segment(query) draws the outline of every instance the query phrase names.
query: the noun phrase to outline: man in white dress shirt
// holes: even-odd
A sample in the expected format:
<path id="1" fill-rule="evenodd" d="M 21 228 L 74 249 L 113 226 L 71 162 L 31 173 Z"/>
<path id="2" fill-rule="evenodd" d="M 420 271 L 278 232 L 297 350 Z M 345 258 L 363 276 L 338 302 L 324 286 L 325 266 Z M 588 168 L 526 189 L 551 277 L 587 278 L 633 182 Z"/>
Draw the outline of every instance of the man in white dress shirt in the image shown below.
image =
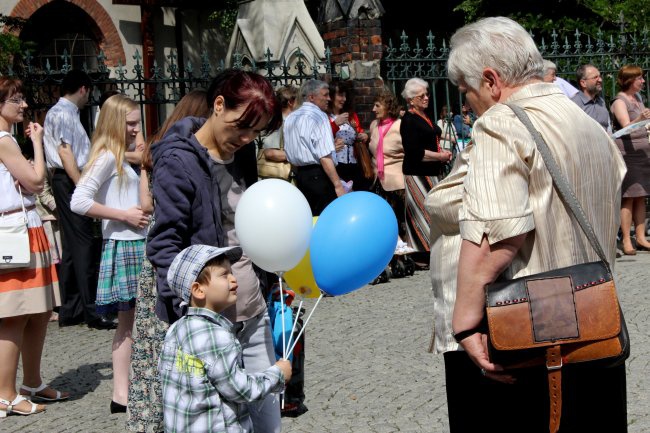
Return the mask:
<path id="1" fill-rule="evenodd" d="M 71 70 L 64 78 L 61 85 L 61 98 L 47 113 L 44 124 L 44 148 L 48 167 L 52 173 L 52 188 L 57 207 L 62 234 L 62 258 L 59 278 L 62 295 L 62 304 L 59 310 L 59 325 L 63 327 L 85 322 L 89 327 L 100 329 L 110 329 L 115 327 L 113 322 L 98 316 L 95 310 L 95 303 L 98 267 L 101 244 L 93 234 L 93 219 L 72 213 L 70 206 L 71 198 L 84 166 L 89 158 L 91 144 L 87 134 L 80 120 L 80 111 L 88 102 L 92 85 L 90 77 L 80 70 Z"/>
<path id="2" fill-rule="evenodd" d="M 309 80 L 303 84 L 301 91 L 302 105 L 286 117 L 283 128 L 286 155 L 288 160 L 294 167 L 296 178 L 296 185 L 305 196 L 310 205 L 313 215 L 318 216 L 329 203 L 346 192 L 336 170 L 334 138 L 328 117 L 325 111 L 330 100 L 328 83 L 318 80 Z"/>

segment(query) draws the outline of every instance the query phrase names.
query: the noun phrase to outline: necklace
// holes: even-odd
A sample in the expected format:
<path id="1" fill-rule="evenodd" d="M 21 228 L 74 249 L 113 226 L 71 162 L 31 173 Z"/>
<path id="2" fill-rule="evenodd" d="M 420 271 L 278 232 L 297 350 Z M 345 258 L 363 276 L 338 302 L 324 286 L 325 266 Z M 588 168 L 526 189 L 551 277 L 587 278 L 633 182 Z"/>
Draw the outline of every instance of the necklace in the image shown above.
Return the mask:
<path id="1" fill-rule="evenodd" d="M 432 128 L 433 128 L 433 126 L 432 122 L 428 117 L 417 110 L 413 108 L 409 111 L 413 114 L 417 115 L 427 122 L 428 125 Z"/>

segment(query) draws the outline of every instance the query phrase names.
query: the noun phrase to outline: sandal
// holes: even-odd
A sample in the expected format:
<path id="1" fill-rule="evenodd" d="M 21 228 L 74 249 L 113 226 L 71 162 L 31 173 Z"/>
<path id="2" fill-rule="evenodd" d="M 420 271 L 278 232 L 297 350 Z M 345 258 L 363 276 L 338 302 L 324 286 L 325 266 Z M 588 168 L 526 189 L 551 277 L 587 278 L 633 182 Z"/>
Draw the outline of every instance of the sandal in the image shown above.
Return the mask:
<path id="1" fill-rule="evenodd" d="M 18 394 L 14 400 L 10 401 L 0 398 L 0 404 L 6 405 L 5 409 L 0 409 L 0 418 L 4 418 L 13 413 L 21 415 L 29 415 L 45 411 L 45 406 L 35 404 L 23 396 Z M 18 410 L 14 407 L 19 404 L 24 401 L 25 401 L 31 404 L 31 410 L 28 412 Z"/>
<path id="2" fill-rule="evenodd" d="M 20 394 L 25 396 L 29 396 L 32 400 L 36 401 L 53 402 L 65 400 L 70 397 L 70 393 L 63 393 L 57 390 L 56 390 L 56 397 L 49 397 L 41 392 L 48 388 L 48 384 L 42 383 L 38 388 L 32 388 L 21 384 L 20 390 Z"/>

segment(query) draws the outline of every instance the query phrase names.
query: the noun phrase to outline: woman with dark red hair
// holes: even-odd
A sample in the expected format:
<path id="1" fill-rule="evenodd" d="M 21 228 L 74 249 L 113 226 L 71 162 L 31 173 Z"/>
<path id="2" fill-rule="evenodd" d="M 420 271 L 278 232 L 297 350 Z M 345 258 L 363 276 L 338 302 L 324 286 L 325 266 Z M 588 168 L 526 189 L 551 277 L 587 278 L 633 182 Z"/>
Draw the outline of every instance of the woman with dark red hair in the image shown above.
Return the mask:
<path id="1" fill-rule="evenodd" d="M 172 323 L 183 314 L 181 300 L 174 295 L 167 282 L 167 272 L 173 259 L 183 249 L 196 243 L 221 247 L 239 245 L 234 225 L 235 212 L 238 202 L 246 188 L 242 164 L 235 161 L 235 153 L 262 133 L 277 130 L 281 122 L 281 110 L 269 81 L 255 73 L 227 69 L 214 79 L 206 93 L 210 115 L 207 119 L 188 117 L 176 122 L 152 149 L 153 165 L 153 195 L 156 205 L 154 213 L 155 223 L 150 229 L 146 253 L 157 273 L 158 300 L 155 312 L 161 320 Z M 232 267 L 238 282 L 237 303 L 222 313 L 235 324 L 233 329 L 242 345 L 244 365 L 249 372 L 263 371 L 275 363 L 275 359 L 266 304 L 261 289 L 265 283 L 264 274 L 256 268 L 248 257 L 244 256 Z M 248 405 L 256 432 L 279 432 L 281 428 L 279 400 L 277 395 L 271 394 L 261 401 Z"/>

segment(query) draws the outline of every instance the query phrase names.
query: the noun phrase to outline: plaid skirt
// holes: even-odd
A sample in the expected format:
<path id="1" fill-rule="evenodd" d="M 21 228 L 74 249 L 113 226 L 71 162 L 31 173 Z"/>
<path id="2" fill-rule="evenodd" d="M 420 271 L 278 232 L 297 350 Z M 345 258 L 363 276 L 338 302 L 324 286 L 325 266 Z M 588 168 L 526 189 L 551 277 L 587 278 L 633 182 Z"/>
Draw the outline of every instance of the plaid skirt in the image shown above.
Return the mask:
<path id="1" fill-rule="evenodd" d="M 135 307 L 138 279 L 144 257 L 145 245 L 145 240 L 126 240 L 104 239 L 103 244 L 96 298 L 96 309 L 99 315 L 119 311 L 127 311 Z"/>

